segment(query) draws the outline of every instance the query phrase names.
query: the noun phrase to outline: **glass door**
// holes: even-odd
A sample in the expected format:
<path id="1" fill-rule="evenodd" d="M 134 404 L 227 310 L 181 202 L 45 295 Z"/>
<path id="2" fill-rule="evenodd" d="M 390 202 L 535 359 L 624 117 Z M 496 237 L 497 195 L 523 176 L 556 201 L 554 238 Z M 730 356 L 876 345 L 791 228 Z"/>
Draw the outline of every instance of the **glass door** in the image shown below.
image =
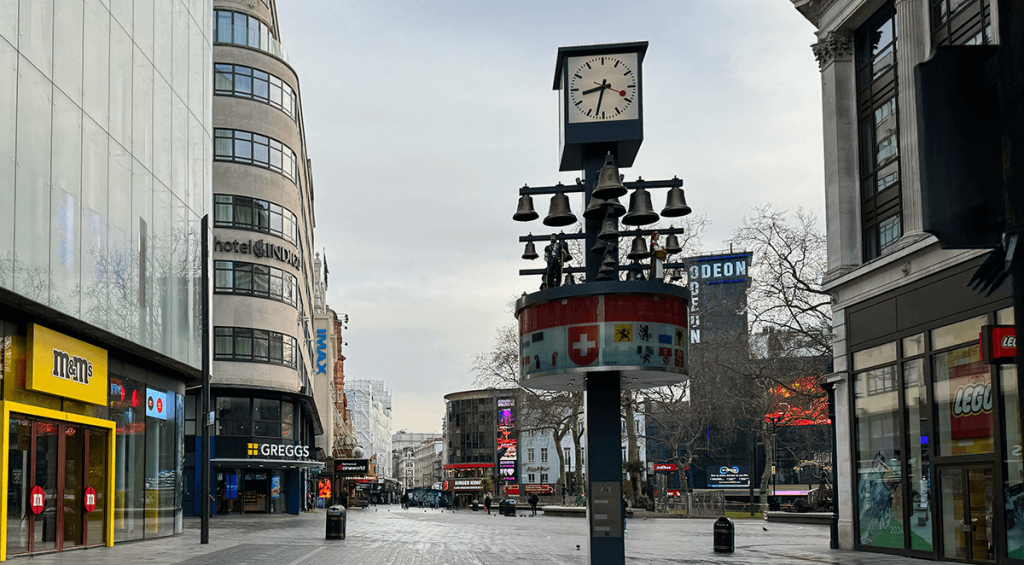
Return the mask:
<path id="1" fill-rule="evenodd" d="M 43 490 L 44 504 L 42 511 L 34 515 L 32 542 L 29 552 L 51 551 L 58 549 L 58 517 L 62 509 L 59 504 L 59 495 L 58 488 L 61 463 L 59 459 L 60 435 L 60 424 L 35 421 L 33 425 L 33 479 L 30 490 L 38 487 Z"/>
<path id="2" fill-rule="evenodd" d="M 942 516 L 941 525 L 943 557 L 978 563 L 992 563 L 995 558 L 995 541 L 993 537 L 993 471 L 990 465 L 940 468 L 939 473 Z"/>

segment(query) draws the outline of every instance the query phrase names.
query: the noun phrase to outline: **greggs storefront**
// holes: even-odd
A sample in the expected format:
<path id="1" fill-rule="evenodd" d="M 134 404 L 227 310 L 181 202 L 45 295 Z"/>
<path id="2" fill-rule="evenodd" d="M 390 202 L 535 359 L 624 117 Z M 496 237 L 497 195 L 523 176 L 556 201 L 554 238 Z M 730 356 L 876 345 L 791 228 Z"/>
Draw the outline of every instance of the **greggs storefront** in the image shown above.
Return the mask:
<path id="1" fill-rule="evenodd" d="M 0 324 L 0 366 L 2 373 L 3 448 L 0 457 L 0 500 L 0 558 L 98 546 L 112 546 L 113 542 L 171 535 L 181 531 L 181 448 L 183 381 L 126 361 L 129 355 L 121 355 L 31 322 L 23 325 Z"/>

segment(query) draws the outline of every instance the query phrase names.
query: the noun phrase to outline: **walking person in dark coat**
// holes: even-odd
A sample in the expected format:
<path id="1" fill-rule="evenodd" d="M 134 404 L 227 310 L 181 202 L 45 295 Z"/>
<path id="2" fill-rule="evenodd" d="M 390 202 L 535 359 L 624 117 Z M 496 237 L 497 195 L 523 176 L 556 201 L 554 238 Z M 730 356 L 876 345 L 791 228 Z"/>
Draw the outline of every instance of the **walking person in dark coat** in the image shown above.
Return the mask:
<path id="1" fill-rule="evenodd" d="M 536 493 L 532 493 L 528 500 L 531 507 L 532 512 L 532 516 L 536 517 L 537 513 L 537 506 L 539 499 Z"/>
<path id="2" fill-rule="evenodd" d="M 487 495 L 486 497 L 485 495 L 484 506 L 486 511 L 488 515 L 490 514 L 490 510 L 492 502 L 491 496 Z"/>

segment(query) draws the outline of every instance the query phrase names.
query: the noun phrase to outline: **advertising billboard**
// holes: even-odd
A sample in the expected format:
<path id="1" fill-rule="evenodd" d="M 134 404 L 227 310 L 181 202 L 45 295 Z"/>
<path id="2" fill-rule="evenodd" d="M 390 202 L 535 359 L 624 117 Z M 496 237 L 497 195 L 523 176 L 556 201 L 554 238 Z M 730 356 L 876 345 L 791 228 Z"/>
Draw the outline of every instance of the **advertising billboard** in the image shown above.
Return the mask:
<path id="1" fill-rule="evenodd" d="M 706 466 L 706 471 L 708 486 L 712 488 L 741 488 L 750 486 L 749 466 L 745 465 L 717 465 L 715 466 Z"/>

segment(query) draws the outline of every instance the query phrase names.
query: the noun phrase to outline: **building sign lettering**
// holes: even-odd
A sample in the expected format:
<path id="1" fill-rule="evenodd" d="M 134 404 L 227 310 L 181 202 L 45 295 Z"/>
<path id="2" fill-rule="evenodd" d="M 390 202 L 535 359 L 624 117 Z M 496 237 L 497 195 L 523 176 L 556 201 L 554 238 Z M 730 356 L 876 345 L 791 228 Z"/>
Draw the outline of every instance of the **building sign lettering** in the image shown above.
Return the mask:
<path id="1" fill-rule="evenodd" d="M 30 324 L 28 332 L 29 344 L 27 389 L 93 404 L 106 405 L 108 393 L 107 364 L 107 351 L 36 324 Z"/>
<path id="2" fill-rule="evenodd" d="M 317 329 L 317 374 L 327 374 L 326 365 L 327 356 L 326 351 L 326 344 L 327 334 L 325 329 Z"/>
<path id="3" fill-rule="evenodd" d="M 304 459 L 309 457 L 309 447 L 307 446 L 280 444 L 256 443 L 248 443 L 248 455 L 251 457 L 255 456 L 270 457 L 281 457 L 291 459 Z"/>
<path id="4" fill-rule="evenodd" d="M 251 254 L 259 258 L 272 258 L 286 263 L 297 269 L 301 270 L 301 258 L 299 254 L 285 247 L 271 243 L 267 243 L 263 239 L 243 241 L 236 240 L 228 241 L 222 241 L 215 238 L 214 243 L 214 251 L 245 254 Z"/>
<path id="5" fill-rule="evenodd" d="M 705 312 L 701 304 L 708 300 L 705 296 L 707 285 L 733 285 L 740 283 L 745 287 L 749 280 L 747 273 L 751 255 L 747 253 L 720 255 L 691 258 L 685 261 L 690 264 L 688 271 L 688 285 L 691 295 L 691 303 L 689 311 L 689 331 L 691 344 L 701 344 L 704 337 L 703 330 L 708 324 L 708 318 L 722 318 L 726 316 L 735 316 L 742 308 L 738 305 L 730 305 L 726 308 L 719 308 L 720 312 Z M 718 296 L 712 301 L 716 304 L 724 303 L 723 296 Z M 713 319 L 711 325 L 722 326 L 718 319 Z"/>

